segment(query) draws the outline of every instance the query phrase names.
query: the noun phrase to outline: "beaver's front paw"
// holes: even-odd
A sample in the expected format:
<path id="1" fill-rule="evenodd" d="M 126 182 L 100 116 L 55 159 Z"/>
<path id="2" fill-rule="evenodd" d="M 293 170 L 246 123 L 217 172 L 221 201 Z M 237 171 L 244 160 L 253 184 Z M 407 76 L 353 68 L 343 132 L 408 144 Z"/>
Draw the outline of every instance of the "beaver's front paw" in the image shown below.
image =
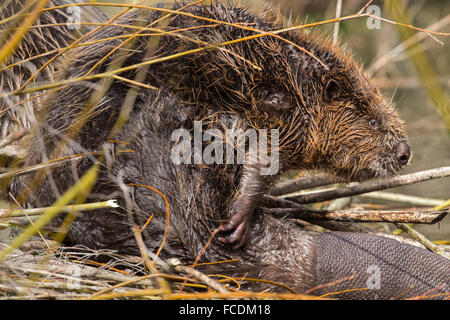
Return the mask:
<path id="1" fill-rule="evenodd" d="M 219 238 L 219 240 L 225 243 L 233 244 L 233 249 L 236 249 L 244 245 L 249 230 L 250 224 L 250 220 L 253 212 L 257 202 L 253 199 L 245 197 L 247 198 L 239 198 L 234 202 L 230 211 L 230 218 L 229 222 L 222 226 L 220 230 L 221 232 L 227 234 Z"/>

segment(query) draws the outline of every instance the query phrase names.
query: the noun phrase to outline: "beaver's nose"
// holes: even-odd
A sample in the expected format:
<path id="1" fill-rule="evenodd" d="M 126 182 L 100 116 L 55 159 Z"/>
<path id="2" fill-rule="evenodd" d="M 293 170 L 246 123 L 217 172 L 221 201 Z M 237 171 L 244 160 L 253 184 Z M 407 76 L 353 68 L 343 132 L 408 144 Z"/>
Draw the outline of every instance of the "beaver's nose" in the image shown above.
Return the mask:
<path id="1" fill-rule="evenodd" d="M 401 165 L 406 165 L 408 162 L 410 158 L 411 154 L 410 146 L 408 144 L 406 140 L 401 140 L 397 147 L 397 158 Z"/>

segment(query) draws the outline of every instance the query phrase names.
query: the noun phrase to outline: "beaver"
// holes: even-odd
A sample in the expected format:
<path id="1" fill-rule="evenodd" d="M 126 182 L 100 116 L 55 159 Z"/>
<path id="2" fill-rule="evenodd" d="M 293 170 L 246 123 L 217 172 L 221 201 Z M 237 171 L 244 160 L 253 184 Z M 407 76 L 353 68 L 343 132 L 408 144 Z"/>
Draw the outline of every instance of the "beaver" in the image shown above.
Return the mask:
<path id="1" fill-rule="evenodd" d="M 294 292 L 320 294 L 336 292 L 339 298 L 402 298 L 425 294 L 441 294 L 449 291 L 449 261 L 423 249 L 399 243 L 394 240 L 368 234 L 337 232 L 318 233 L 302 230 L 290 220 L 263 214 L 253 214 L 261 198 L 283 171 L 290 169 L 320 169 L 349 180 L 362 180 L 396 174 L 409 161 L 410 151 L 400 117 L 344 49 L 316 35 L 294 32 L 279 35 L 269 32 L 283 27 L 269 15 L 257 15 L 238 7 L 212 2 L 211 5 L 175 3 L 173 10 L 136 10 L 121 18 L 118 22 L 95 33 L 88 40 L 110 39 L 75 49 L 73 61 L 65 76 L 71 79 L 91 71 L 102 73 L 119 61 L 125 66 L 119 77 L 112 80 L 100 100 L 92 104 L 90 98 L 99 87 L 91 83 L 79 82 L 68 84 L 54 94 L 34 127 L 25 165 L 38 164 L 46 159 L 103 150 L 106 160 L 100 168 L 97 180 L 86 201 L 119 198 L 120 208 L 79 214 L 67 234 L 65 241 L 98 249 L 108 248 L 130 253 L 139 253 L 130 227 L 135 224 L 142 226 L 151 219 L 143 234 L 146 246 L 164 259 L 176 257 L 186 264 L 195 261 L 216 262 L 229 260 L 233 262 L 201 266 L 206 271 L 240 277 L 266 279 L 284 286 L 248 281 L 243 286 L 255 290 L 285 290 L 287 285 Z M 276 137 L 271 136 L 267 154 L 277 154 L 279 168 L 262 173 L 274 164 L 251 148 L 243 154 L 244 163 L 224 164 L 219 161 L 207 164 L 185 155 L 190 140 L 182 141 L 180 133 L 194 133 L 199 129 L 203 132 L 227 128 L 267 130 L 279 134 L 279 148 L 275 146 Z M 92 156 L 59 166 L 36 183 L 32 175 L 19 177 L 11 184 L 12 194 L 21 195 L 32 185 L 34 189 L 21 199 L 25 207 L 49 206 L 98 160 Z M 128 26 L 150 26 L 153 34 L 138 37 L 126 47 L 96 64 L 123 41 L 114 37 L 133 33 Z M 141 69 L 145 87 L 132 85 L 122 79 L 134 79 Z M 209 146 L 213 138 L 202 136 L 200 143 Z M 174 149 L 180 151 L 182 161 L 174 161 Z M 116 122 L 124 117 L 128 120 L 118 129 Z M 58 216 L 53 223 L 59 225 L 65 216 Z M 245 37 L 251 38 L 240 42 L 234 40 Z"/>

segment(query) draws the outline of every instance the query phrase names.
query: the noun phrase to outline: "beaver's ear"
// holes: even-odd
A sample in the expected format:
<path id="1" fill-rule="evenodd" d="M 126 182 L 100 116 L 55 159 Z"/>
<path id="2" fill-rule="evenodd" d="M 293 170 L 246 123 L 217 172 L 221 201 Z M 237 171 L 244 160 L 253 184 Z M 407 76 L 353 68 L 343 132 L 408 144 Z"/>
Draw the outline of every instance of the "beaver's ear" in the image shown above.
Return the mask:
<path id="1" fill-rule="evenodd" d="M 325 86 L 324 95 L 325 100 L 329 102 L 338 99 L 342 92 L 341 86 L 336 80 L 332 79 L 331 79 L 329 80 L 328 80 Z"/>
<path id="2" fill-rule="evenodd" d="M 259 102 L 259 107 L 261 111 L 269 112 L 274 112 L 286 110 L 290 106 L 290 102 L 287 98 L 283 93 L 272 93 L 267 95 L 264 99 Z"/>

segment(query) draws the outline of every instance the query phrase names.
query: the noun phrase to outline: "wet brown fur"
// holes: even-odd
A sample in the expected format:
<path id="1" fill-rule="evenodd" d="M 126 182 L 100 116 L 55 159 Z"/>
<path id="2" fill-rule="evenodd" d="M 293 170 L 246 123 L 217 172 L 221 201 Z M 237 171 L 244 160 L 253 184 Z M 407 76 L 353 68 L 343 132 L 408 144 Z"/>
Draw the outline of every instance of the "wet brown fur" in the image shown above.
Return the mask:
<path id="1" fill-rule="evenodd" d="M 80 29 L 69 29 L 65 26 L 51 27 L 35 27 L 41 25 L 57 24 L 68 20 L 67 12 L 63 8 L 41 13 L 32 26 L 20 41 L 20 45 L 14 51 L 10 57 L 0 65 L 0 89 L 2 93 L 9 93 L 17 90 L 34 74 L 62 48 L 67 46 L 83 34 L 93 29 L 92 26 L 84 26 Z M 47 96 L 39 92 L 35 94 L 26 94 L 9 96 L 0 100 L 0 138 L 4 138 L 25 128 L 30 129 L 37 113 L 45 103 Z M 74 59 L 72 55 L 68 54 L 59 58 L 55 62 L 51 63 L 41 71 L 29 85 L 30 86 L 41 84 L 45 82 L 51 83 L 60 80 L 63 74 L 59 74 L 69 62 L 63 58 Z M 26 0 L 12 0 L 1 3 L 0 20 L 32 11 L 34 6 L 29 7 L 26 11 L 22 12 Z M 13 19 L 4 24 L 0 25 L 0 37 L 3 45 L 12 33 L 16 32 L 20 23 L 24 18 L 19 19 Z M 99 12 L 89 9 L 82 11 L 83 21 L 103 21 L 106 17 Z M 17 143 L 16 153 L 11 156 L 22 158 L 25 154 Z M 65 1 L 53 0 L 48 3 L 47 7 L 65 4 Z M 40 57 L 28 59 L 39 55 Z"/>
<path id="2" fill-rule="evenodd" d="M 285 41 L 268 36 L 225 47 L 235 55 L 223 50 L 208 50 L 155 65 L 147 82 L 161 86 L 173 85 L 180 99 L 196 105 L 198 114 L 214 105 L 217 111 L 231 111 L 245 116 L 254 128 L 279 129 L 282 140 L 280 144 L 283 168 L 322 169 L 349 179 L 358 179 L 362 172 L 369 170 L 363 177 L 382 176 L 399 172 L 399 166 L 393 157 L 397 143 L 405 139 L 403 125 L 396 112 L 354 62 L 350 55 L 339 46 L 331 44 L 330 39 L 298 32 L 281 35 L 309 52 L 318 59 L 306 55 Z M 265 21 L 236 7 L 226 7 L 219 4 L 211 8 L 199 6 L 186 10 L 192 13 L 222 21 L 232 21 L 267 31 L 281 28 L 283 24 L 266 21 L 280 21 L 279 17 L 272 14 L 263 14 Z M 36 38 L 45 39 L 45 49 L 50 50 L 67 44 L 67 39 L 73 39 L 65 29 L 57 38 L 49 27 L 33 29 L 16 54 L 15 60 L 43 52 L 43 48 L 35 48 Z M 223 25 L 213 28 L 198 28 L 180 33 L 183 37 L 200 40 L 204 43 L 218 43 L 249 35 L 254 33 L 230 26 Z M 200 46 L 190 41 L 171 36 L 162 38 L 155 57 L 184 51 Z M 324 87 L 330 78 L 341 84 L 342 94 L 334 101 L 324 101 Z M 172 22 L 174 28 L 207 25 L 212 23 L 178 15 Z M 275 105 L 268 110 L 262 106 L 265 96 L 277 93 L 288 103 L 288 108 Z M 86 57 L 94 58 L 99 47 L 90 47 L 80 50 L 80 64 L 86 64 Z M 140 38 L 134 50 L 145 52 L 146 41 Z M 15 81 L 21 83 L 30 72 L 16 72 Z M 371 118 L 379 122 L 379 130 L 374 130 L 367 124 Z M 137 53 L 130 57 L 129 63 L 140 62 L 141 55 Z M 46 17 L 45 23 L 54 22 L 55 16 L 47 13 Z M 249 61 L 263 69 L 257 70 L 244 60 Z M 10 84 L 6 88 L 12 91 L 19 86 Z M 107 52 L 109 44 L 103 44 L 101 50 Z M 47 72 L 52 77 L 54 63 Z M 320 63 L 327 65 L 328 71 Z"/>
<path id="3" fill-rule="evenodd" d="M 169 91 L 191 121 L 178 124 L 192 130 L 192 120 L 202 120 L 207 127 L 231 128 L 236 121 L 241 129 L 280 129 L 280 169 L 322 169 L 350 180 L 366 172 L 365 176 L 382 176 L 398 172 L 399 165 L 389 165 L 383 168 L 383 163 L 391 164 L 396 144 L 404 138 L 400 118 L 353 61 L 350 55 L 325 38 L 300 32 L 282 34 L 284 39 L 267 36 L 215 49 L 206 50 L 150 66 L 146 83 Z M 60 154 L 52 154 L 63 134 L 73 126 L 92 92 L 86 84 L 75 84 L 52 97 L 52 107 L 39 115 L 41 131 L 46 146 L 36 138 L 29 151 L 26 164 L 39 163 L 51 155 L 56 157 L 101 149 L 117 119 L 127 87 L 116 80 L 109 92 L 90 115 L 90 119 L 69 147 Z M 232 40 L 254 34 L 254 32 L 221 23 L 211 27 L 212 22 L 180 15 L 169 18 L 167 30 L 187 28 L 175 36 L 162 36 L 153 52 L 153 58 L 163 57 L 203 46 Z M 226 212 L 253 211 L 258 199 L 275 180 L 277 176 L 255 177 L 253 172 L 260 169 L 251 167 L 247 171 L 239 166 L 210 166 L 220 177 L 235 176 L 233 185 L 222 184 L 231 194 L 217 210 Z M 259 30 L 270 31 L 284 27 L 273 14 L 261 14 L 263 19 L 240 8 L 219 4 L 197 5 L 184 9 L 190 14 L 252 27 Z M 74 61 L 67 76 L 73 77 L 82 75 L 122 41 L 120 39 L 79 48 L 71 57 Z M 50 205 L 57 195 L 77 180 L 76 176 L 63 182 L 54 179 L 48 178 L 52 192 L 45 188 L 33 191 L 28 205 Z M 125 66 L 141 62 L 148 46 L 148 38 L 136 39 L 133 49 L 119 51 L 126 59 Z M 130 24 L 139 21 L 142 26 L 163 16 L 161 12 L 137 11 L 116 22 L 122 24 Z M 330 78 L 341 84 L 341 94 L 335 99 L 327 99 L 324 89 Z M 119 27 L 110 27 L 93 36 L 91 40 L 135 31 Z M 91 165 L 89 160 L 82 160 L 76 169 L 81 173 Z M 63 168 L 54 170 L 53 176 L 72 176 Z M 374 117 L 380 124 L 379 130 L 374 130 L 367 124 Z M 94 71 L 104 72 L 114 55 Z M 250 180 L 246 189 L 239 188 L 239 182 Z M 123 77 L 133 79 L 134 71 L 122 73 Z M 278 104 L 269 103 L 274 94 L 280 99 Z M 31 34 L 25 44 L 33 40 L 43 36 Z M 148 99 L 146 91 L 141 91 L 139 98 Z M 293 42 L 308 52 L 301 51 L 288 42 Z M 127 136 L 121 140 L 133 140 Z M 113 97 L 120 94 L 120 100 Z"/>
<path id="4" fill-rule="evenodd" d="M 363 286 L 366 263 L 386 262 L 386 292 L 350 292 L 343 297 L 391 297 L 405 285 L 405 291 L 413 280 L 407 279 L 391 291 L 390 281 L 405 278 L 388 268 L 398 265 L 407 271 L 409 258 L 427 262 L 406 275 L 423 274 L 427 288 L 438 287 L 447 264 L 430 253 L 398 245 L 395 241 L 369 235 L 330 233 L 339 239 L 322 243 L 322 235 L 301 230 L 291 221 L 264 215 L 250 215 L 251 225 L 245 245 L 236 250 L 214 238 L 205 251 L 205 246 L 214 230 L 226 220 L 235 203 L 250 201 L 254 206 L 251 193 L 261 193 L 274 181 L 275 177 L 249 179 L 249 189 L 242 188 L 242 180 L 252 176 L 255 168 L 238 165 L 174 165 L 169 156 L 173 145 L 170 141 L 172 132 L 181 127 L 192 130 L 194 120 L 203 120 L 206 128 L 278 128 L 280 132 L 280 158 L 282 170 L 291 168 L 322 169 L 348 179 L 360 179 L 397 173 L 401 166 L 395 158 L 395 148 L 405 137 L 399 117 L 348 54 L 328 40 L 298 32 L 281 35 L 310 52 L 315 58 L 282 39 L 268 36 L 227 46 L 223 49 L 213 48 L 150 66 L 144 83 L 159 87 L 156 91 L 141 88 L 124 128 L 113 137 L 115 141 L 124 141 L 134 152 L 118 154 L 108 152 L 98 180 L 87 200 L 118 198 L 121 208 L 81 214 L 73 224 L 65 240 L 98 249 L 105 248 L 134 253 L 138 252 L 129 224 L 143 225 L 151 214 L 155 214 L 143 233 L 145 244 L 154 253 L 165 239 L 160 258 L 177 257 L 185 263 L 192 263 L 203 252 L 199 261 L 218 261 L 237 258 L 235 263 L 206 267 L 207 272 L 219 272 L 233 276 L 262 278 L 287 284 L 298 292 L 348 276 L 345 259 L 358 259 L 350 267 L 361 267 L 358 278 L 345 283 L 346 289 Z M 83 83 L 70 85 L 56 95 L 45 115 L 47 122 L 37 123 L 39 135 L 32 142 L 26 161 L 27 165 L 39 163 L 54 151 L 64 133 L 70 128 L 93 91 L 91 86 Z M 115 81 L 75 138 L 57 156 L 97 150 L 117 151 L 122 144 L 105 143 L 120 112 L 129 87 L 120 81 Z M 210 28 L 212 23 L 180 15 L 171 15 L 167 29 L 195 27 L 173 36 L 161 36 L 152 57 L 162 57 L 202 46 L 206 43 L 218 43 L 250 35 L 254 32 L 222 24 Z M 56 168 L 32 192 L 24 205 L 30 207 L 51 205 L 59 195 L 73 185 L 96 159 L 88 158 Z M 217 4 L 189 6 L 185 11 L 199 16 L 248 25 L 261 30 L 273 30 L 281 27 L 239 8 Z M 122 41 L 112 40 L 76 50 L 74 64 L 68 69 L 67 78 L 82 75 Z M 126 57 L 125 66 L 141 62 L 149 44 L 149 38 L 138 38 L 132 49 L 119 52 Z M 160 17 L 161 13 L 142 11 L 133 13 L 120 22 L 130 24 L 142 18 L 144 25 Z M 156 188 L 165 195 L 170 205 L 170 234 L 165 238 L 167 207 L 159 194 L 146 187 L 130 186 L 130 183 Z M 16 195 L 27 188 L 33 176 L 17 178 L 11 188 Z M 93 37 L 101 38 L 131 32 L 125 28 L 109 27 Z M 283 290 L 266 284 L 247 282 L 248 287 L 255 290 L 269 287 L 274 290 Z M 340 94 L 326 89 L 330 79 L 340 83 Z M 336 255 L 334 251 L 320 251 L 331 243 L 344 252 Z M 95 71 L 102 73 L 113 60 L 114 55 Z M 136 71 L 127 71 L 120 75 L 133 80 Z M 366 252 L 386 252 L 383 260 Z M 375 129 L 368 124 L 371 119 L 376 119 L 380 127 Z M 398 255 L 404 251 L 409 254 L 399 262 Z M 325 287 L 322 292 L 338 290 L 334 287 Z M 61 223 L 63 217 L 57 217 L 55 224 Z"/>

